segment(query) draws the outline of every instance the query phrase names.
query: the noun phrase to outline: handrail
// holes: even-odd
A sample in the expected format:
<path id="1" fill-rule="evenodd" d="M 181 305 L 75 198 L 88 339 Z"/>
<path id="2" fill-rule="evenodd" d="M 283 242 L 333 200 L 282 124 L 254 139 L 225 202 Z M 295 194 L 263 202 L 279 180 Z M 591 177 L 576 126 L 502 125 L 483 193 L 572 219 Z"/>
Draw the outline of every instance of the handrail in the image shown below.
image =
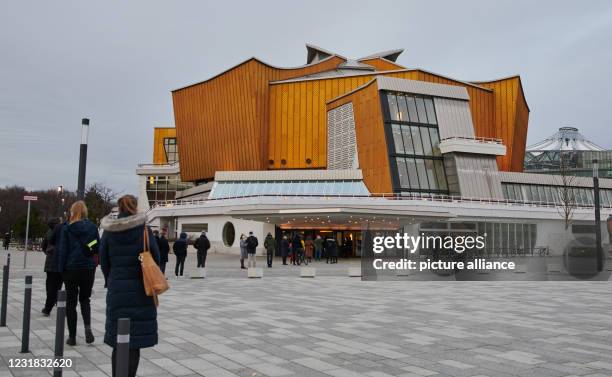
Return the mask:
<path id="1" fill-rule="evenodd" d="M 505 199 L 480 198 L 464 197 L 438 194 L 420 193 L 373 193 L 368 195 L 363 195 L 329 194 L 325 195 L 317 194 L 256 194 L 250 195 L 219 198 L 195 199 L 181 199 L 177 200 L 161 201 L 154 203 L 151 209 L 163 207 L 169 207 L 189 205 L 200 205 L 227 200 L 261 198 L 277 198 L 286 200 L 295 198 L 308 199 L 356 199 L 360 200 L 367 199 L 404 200 L 456 203 L 466 203 L 489 204 L 512 206 L 556 208 L 561 206 L 554 203 L 539 201 L 525 201 Z M 588 205 L 575 203 L 574 209 L 587 209 L 594 208 L 594 205 Z M 612 208 L 612 206 L 607 206 L 601 205 L 600 208 Z"/>
<path id="2" fill-rule="evenodd" d="M 473 140 L 481 142 L 488 143 L 503 144 L 501 139 L 497 138 L 481 137 L 475 137 L 477 136 L 472 137 L 462 136 L 450 136 L 452 137 L 447 137 L 440 140 L 441 142 L 447 140 Z"/>

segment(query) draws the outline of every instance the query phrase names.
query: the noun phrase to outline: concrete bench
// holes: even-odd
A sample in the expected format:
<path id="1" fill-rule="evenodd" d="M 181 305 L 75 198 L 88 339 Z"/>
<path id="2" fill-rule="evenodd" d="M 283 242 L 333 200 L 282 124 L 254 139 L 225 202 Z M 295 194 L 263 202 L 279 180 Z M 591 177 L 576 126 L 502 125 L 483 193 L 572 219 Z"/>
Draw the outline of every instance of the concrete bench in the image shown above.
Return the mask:
<path id="1" fill-rule="evenodd" d="M 361 277 L 362 275 L 361 268 L 359 267 L 349 267 L 348 270 L 348 276 L 351 277 Z"/>
<path id="2" fill-rule="evenodd" d="M 196 268 L 192 270 L 191 269 L 190 278 L 193 279 L 202 279 L 206 277 L 206 272 L 205 268 Z"/>
<path id="3" fill-rule="evenodd" d="M 300 277 L 305 278 L 314 278 L 316 274 L 316 269 L 312 267 L 301 267 L 300 273 Z"/>
<path id="4" fill-rule="evenodd" d="M 258 268 L 254 267 L 252 268 L 248 268 L 248 278 L 262 278 L 263 276 L 263 270 L 262 268 Z"/>

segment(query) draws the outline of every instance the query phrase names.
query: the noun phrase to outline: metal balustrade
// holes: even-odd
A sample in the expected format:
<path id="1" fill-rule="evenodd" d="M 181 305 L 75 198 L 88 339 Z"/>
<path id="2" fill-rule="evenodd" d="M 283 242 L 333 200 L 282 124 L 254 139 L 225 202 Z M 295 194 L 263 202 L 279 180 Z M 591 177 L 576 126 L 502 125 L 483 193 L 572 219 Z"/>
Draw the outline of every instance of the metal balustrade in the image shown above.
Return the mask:
<path id="1" fill-rule="evenodd" d="M 161 201 L 154 204 L 151 209 L 167 207 L 194 205 L 202 205 L 230 200 L 246 200 L 256 198 L 275 198 L 283 200 L 298 199 L 302 199 L 306 200 L 310 199 L 323 200 L 341 199 L 354 200 L 373 200 L 371 199 L 410 201 L 429 202 L 452 203 L 467 203 L 511 206 L 528 207 L 559 208 L 563 206 L 554 203 L 541 201 L 525 201 L 505 199 L 475 198 L 435 194 L 421 193 L 373 193 L 368 195 L 333 195 L 329 194 L 325 195 L 315 194 L 259 194 L 211 199 L 181 199 L 177 200 Z M 587 209 L 594 208 L 594 205 L 576 204 L 572 208 L 579 209 Z M 602 206 L 599 208 L 612 208 L 612 206 Z"/>

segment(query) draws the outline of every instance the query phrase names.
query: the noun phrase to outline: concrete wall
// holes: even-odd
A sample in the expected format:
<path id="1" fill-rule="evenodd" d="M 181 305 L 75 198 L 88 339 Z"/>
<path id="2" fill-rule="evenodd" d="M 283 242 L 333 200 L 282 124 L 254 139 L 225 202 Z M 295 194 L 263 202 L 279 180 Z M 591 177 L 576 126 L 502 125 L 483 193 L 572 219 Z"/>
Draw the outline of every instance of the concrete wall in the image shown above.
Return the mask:
<path id="1" fill-rule="evenodd" d="M 208 229 L 207 236 L 211 243 L 211 247 L 210 252 L 239 255 L 240 251 L 239 246 L 239 238 L 242 233 L 248 236 L 249 231 L 253 231 L 259 242 L 256 255 L 265 255 L 265 251 L 263 247 L 263 242 L 268 232 L 274 234 L 274 225 L 272 224 L 247 220 L 241 220 L 226 216 L 189 216 L 191 217 L 179 218 L 177 222 L 177 229 L 180 234 L 183 224 L 208 224 Z M 235 236 L 234 243 L 230 246 L 226 246 L 223 241 L 223 228 L 227 222 L 233 223 L 235 231 Z M 195 240 L 200 234 L 199 233 L 188 233 L 191 241 Z"/>

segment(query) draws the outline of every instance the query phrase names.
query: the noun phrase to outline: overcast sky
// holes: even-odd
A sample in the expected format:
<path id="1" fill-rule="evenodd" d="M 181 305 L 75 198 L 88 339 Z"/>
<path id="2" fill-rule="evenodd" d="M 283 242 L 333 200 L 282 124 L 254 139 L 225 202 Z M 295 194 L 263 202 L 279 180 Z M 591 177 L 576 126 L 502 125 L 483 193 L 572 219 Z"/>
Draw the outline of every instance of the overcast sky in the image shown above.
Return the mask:
<path id="1" fill-rule="evenodd" d="M 123 193 L 137 193 L 136 165 L 152 161 L 152 127 L 174 125 L 170 91 L 189 83 L 201 81 L 254 55 L 274 65 L 293 66 L 305 64 L 306 41 L 354 59 L 381 50 L 405 48 L 397 62 L 410 68 L 421 68 L 462 80 L 488 80 L 520 73 L 530 109 L 528 143 L 532 143 L 553 133 L 560 126 L 573 125 L 602 147 L 612 148 L 612 1 L 460 1 L 280 1 L 276 2 L 258 1 L 35 1 L 3 1 L 0 10 L 0 186 L 18 184 L 34 189 L 63 185 L 73 190 L 76 186 L 81 117 L 90 117 L 91 125 L 87 183 L 102 182 Z"/>

